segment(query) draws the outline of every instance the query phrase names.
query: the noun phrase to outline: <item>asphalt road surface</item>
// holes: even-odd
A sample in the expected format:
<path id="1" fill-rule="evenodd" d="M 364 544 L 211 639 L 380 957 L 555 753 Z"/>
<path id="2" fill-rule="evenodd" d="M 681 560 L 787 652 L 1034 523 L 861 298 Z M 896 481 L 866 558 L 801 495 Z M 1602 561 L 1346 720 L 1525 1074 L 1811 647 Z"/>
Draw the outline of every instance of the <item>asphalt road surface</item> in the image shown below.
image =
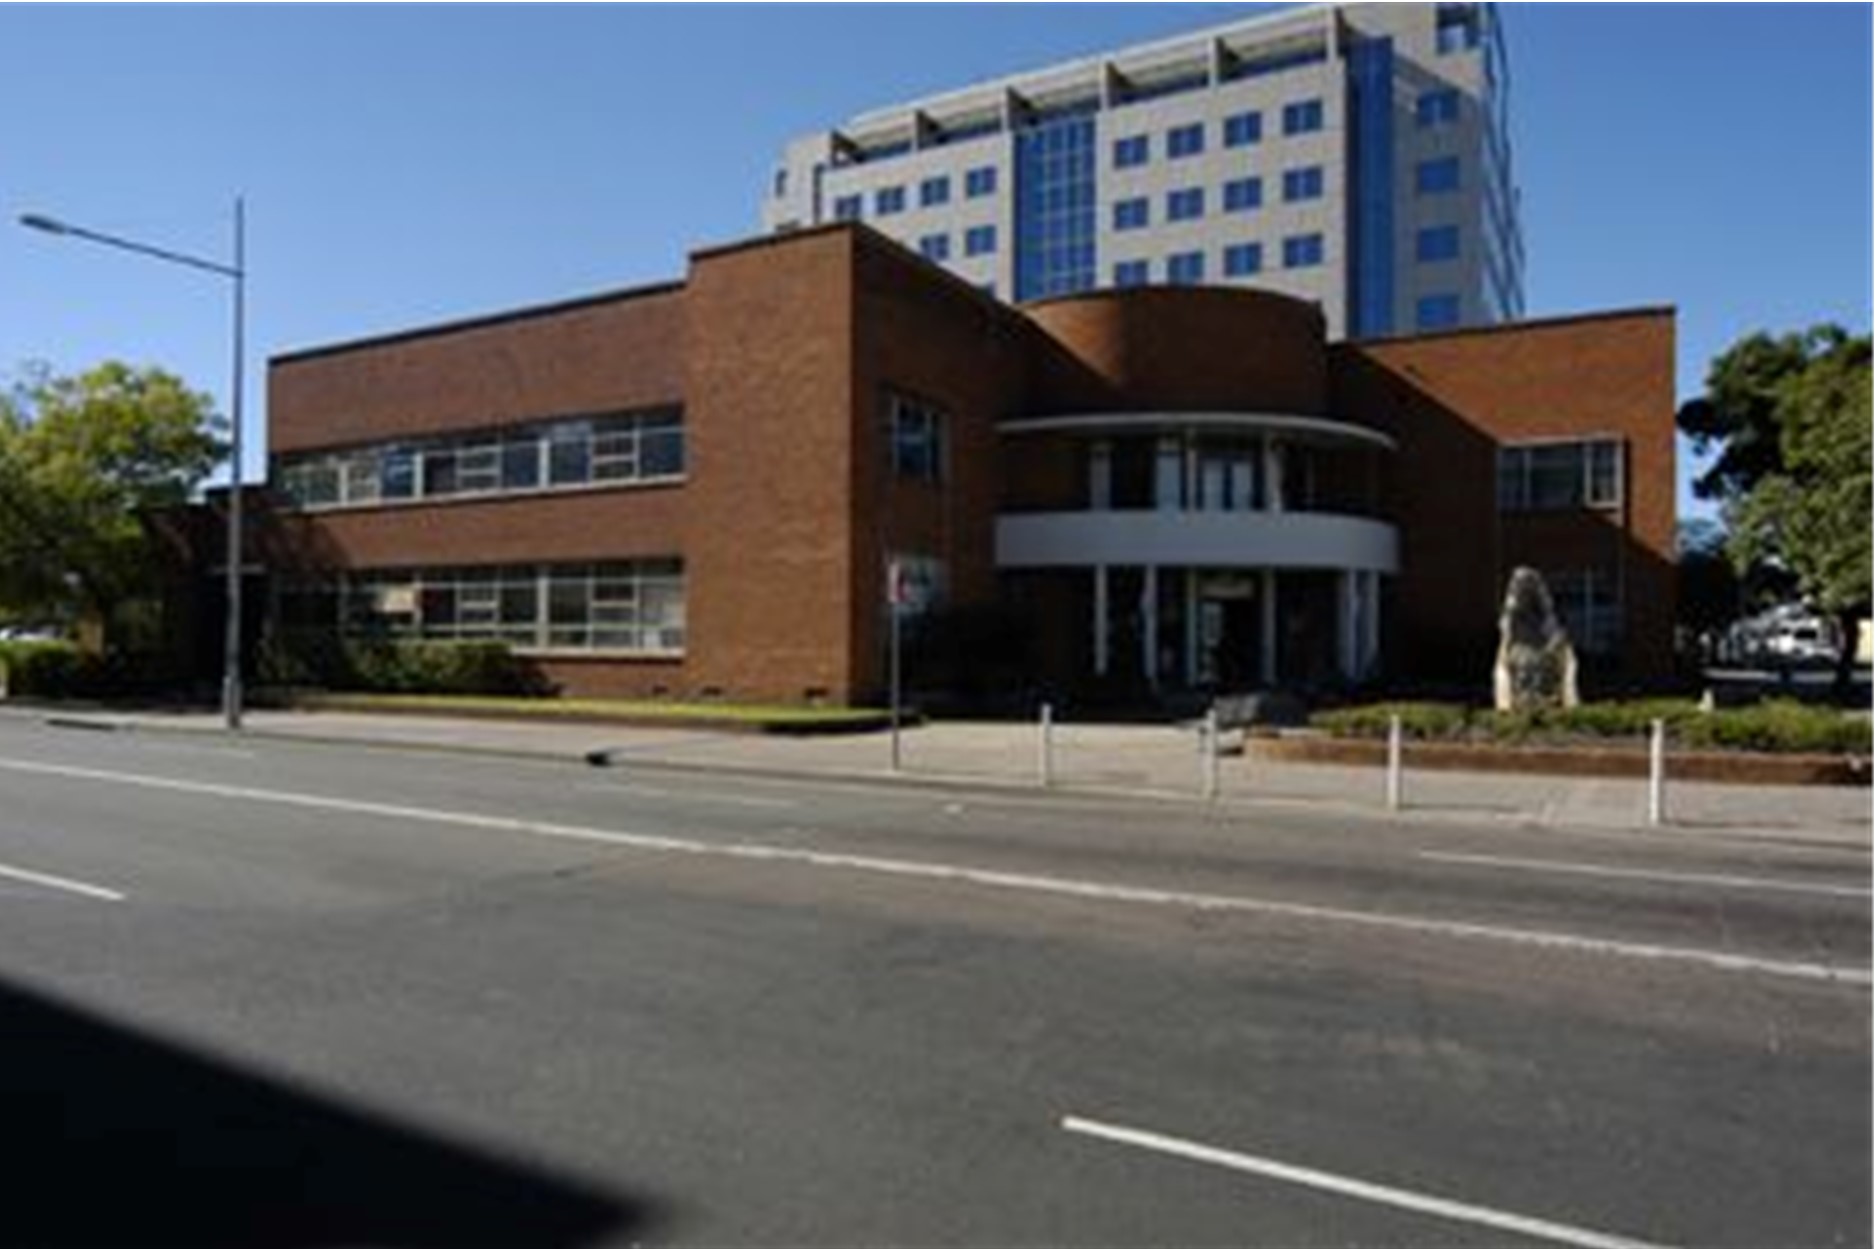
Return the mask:
<path id="1" fill-rule="evenodd" d="M 1216 815 L 1190 804 L 708 776 L 282 742 L 62 730 L 12 719 L 0 732 L 0 1244 L 210 1246 L 728 1244 L 1797 1246 L 1870 1241 L 1870 861 L 1867 843 L 1368 821 L 1327 814 Z"/>

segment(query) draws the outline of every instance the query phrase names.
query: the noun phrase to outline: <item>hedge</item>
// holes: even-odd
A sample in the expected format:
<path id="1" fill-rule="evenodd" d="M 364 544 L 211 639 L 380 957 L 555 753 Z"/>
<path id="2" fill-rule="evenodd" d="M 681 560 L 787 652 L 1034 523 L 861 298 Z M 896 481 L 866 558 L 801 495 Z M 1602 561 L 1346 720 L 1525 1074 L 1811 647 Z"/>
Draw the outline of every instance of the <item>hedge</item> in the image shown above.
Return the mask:
<path id="1" fill-rule="evenodd" d="M 551 692 L 534 665 L 515 654 L 504 643 L 489 641 L 350 641 L 342 643 L 297 639 L 294 644 L 265 646 L 260 665 L 260 681 L 267 685 L 312 687 L 349 691 L 409 694 L 498 695 L 543 695 Z"/>
<path id="2" fill-rule="evenodd" d="M 1686 747 L 1792 753 L 1871 754 L 1871 728 L 1868 718 L 1784 699 L 1767 701 L 1750 707 L 1703 710 L 1694 700 L 1661 698 L 1583 704 L 1575 708 L 1505 714 L 1452 703 L 1410 702 L 1376 704 L 1317 712 L 1310 724 L 1340 737 L 1385 737 L 1392 715 L 1400 715 L 1404 736 L 1420 740 L 1489 741 L 1516 743 L 1578 739 L 1641 739 L 1650 732 L 1653 719 L 1664 720 L 1671 738 Z"/>

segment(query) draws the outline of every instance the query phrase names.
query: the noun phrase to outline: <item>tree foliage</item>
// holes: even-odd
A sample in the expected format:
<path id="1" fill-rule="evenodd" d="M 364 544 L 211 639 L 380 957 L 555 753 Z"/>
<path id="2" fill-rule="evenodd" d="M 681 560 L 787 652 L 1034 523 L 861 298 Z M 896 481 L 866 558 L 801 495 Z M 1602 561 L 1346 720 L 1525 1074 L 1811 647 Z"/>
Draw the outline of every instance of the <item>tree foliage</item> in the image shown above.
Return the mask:
<path id="1" fill-rule="evenodd" d="M 1867 613 L 1871 597 L 1871 338 L 1853 337 L 1839 327 L 1827 326 L 1775 338 L 1759 333 L 1740 341 L 1713 362 L 1706 396 L 1682 407 L 1678 423 L 1702 451 L 1720 443 L 1720 456 L 1695 485 L 1696 493 L 1722 500 L 1728 528 L 1727 551 L 1740 571 L 1768 562 L 1789 572 L 1808 601 L 1843 621 L 1851 645 L 1853 619 Z"/>
<path id="2" fill-rule="evenodd" d="M 0 398 L 0 607 L 17 614 L 89 612 L 108 618 L 115 608 L 147 586 L 151 561 L 140 512 L 183 502 L 225 456 L 221 422 L 208 395 L 190 390 L 180 378 L 160 369 L 109 362 L 75 376 L 59 376 L 42 367 L 29 368 Z"/>

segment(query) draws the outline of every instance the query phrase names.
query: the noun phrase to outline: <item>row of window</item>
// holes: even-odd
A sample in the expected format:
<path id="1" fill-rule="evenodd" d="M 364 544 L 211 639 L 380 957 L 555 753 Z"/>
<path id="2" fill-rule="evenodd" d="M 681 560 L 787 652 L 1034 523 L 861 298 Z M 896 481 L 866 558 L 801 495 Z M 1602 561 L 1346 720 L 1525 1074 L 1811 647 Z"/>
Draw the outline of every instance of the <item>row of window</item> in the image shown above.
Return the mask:
<path id="1" fill-rule="evenodd" d="M 1265 269 L 1263 243 L 1246 241 L 1225 245 L 1219 252 L 1222 277 L 1229 279 L 1251 277 Z M 1321 266 L 1325 260 L 1325 240 L 1319 232 L 1286 237 L 1281 241 L 1282 265 L 1284 269 L 1305 269 Z M 1192 285 L 1207 282 L 1207 253 L 1201 250 L 1190 250 L 1169 254 L 1164 261 L 1161 280 L 1170 285 Z M 1117 262 L 1112 268 L 1112 285 L 1123 288 L 1150 285 L 1154 280 L 1151 260 L 1133 259 Z"/>
<path id="2" fill-rule="evenodd" d="M 1459 158 L 1443 157 L 1417 163 L 1415 174 L 1416 195 L 1431 196 L 1456 193 L 1461 187 Z M 1312 202 L 1325 195 L 1325 172 L 1321 166 L 1303 166 L 1282 172 L 1283 202 Z M 1248 175 L 1222 183 L 1222 211 L 1229 213 L 1255 211 L 1264 203 L 1262 178 Z M 1165 219 L 1175 222 L 1199 219 L 1206 214 L 1206 187 L 1185 187 L 1166 193 Z M 1114 230 L 1146 229 L 1151 224 L 1150 199 L 1142 195 L 1114 201 L 1111 210 Z M 991 254 L 996 250 L 996 227 L 987 224 L 965 232 L 965 255 Z M 889 216 L 904 211 L 904 186 L 881 188 L 875 193 L 876 215 Z M 926 235 L 919 248 L 929 258 L 941 261 L 949 257 L 949 239 L 942 235 Z M 861 196 L 849 194 L 836 201 L 836 220 L 854 220 L 862 215 Z M 1451 255 L 1420 255 L 1422 260 L 1449 259 L 1456 255 L 1456 228 L 1448 228 L 1450 236 Z M 1086 206 L 1064 200 L 1058 207 L 1064 211 Z M 942 198 L 922 201 L 931 205 L 948 202 L 947 189 Z M 927 179 L 926 186 L 936 183 L 948 188 L 948 179 Z M 994 175 L 993 166 L 983 171 Z"/>
<path id="3" fill-rule="evenodd" d="M 287 624 L 327 628 L 336 624 L 347 637 L 503 641 L 514 647 L 533 650 L 599 650 L 661 656 L 681 655 L 685 646 L 685 580 L 682 560 L 668 558 L 586 564 L 445 567 L 348 573 L 339 582 L 306 583 L 288 588 L 281 608 Z"/>
<path id="4" fill-rule="evenodd" d="M 908 208 L 908 189 L 903 183 L 876 188 L 873 192 L 873 215 L 882 217 L 901 214 Z M 967 200 L 993 196 L 998 188 L 998 169 L 994 166 L 982 166 L 965 171 L 964 177 L 964 194 Z M 947 175 L 933 175 L 918 182 L 918 205 L 925 208 L 942 206 L 951 202 L 951 177 Z M 837 221 L 858 220 L 864 215 L 864 196 L 854 193 L 835 197 L 833 217 Z"/>
<path id="5" fill-rule="evenodd" d="M 967 258 L 994 254 L 998 247 L 998 234 L 996 225 L 982 225 L 966 229 L 963 233 L 963 253 Z M 925 258 L 937 263 L 947 262 L 952 257 L 951 236 L 946 233 L 933 233 L 919 237 L 917 249 Z"/>
<path id="6" fill-rule="evenodd" d="M 1553 441 L 1502 446 L 1498 453 L 1498 502 L 1500 511 L 1530 511 L 1617 507 L 1621 504 L 1623 483 L 1620 444 L 1613 438 L 1575 441 Z"/>
<path id="7" fill-rule="evenodd" d="M 274 484 L 296 507 L 328 508 L 469 495 L 517 493 L 623 482 L 668 480 L 682 476 L 686 466 L 682 412 L 662 408 L 652 412 L 585 417 L 510 427 L 499 432 L 383 444 L 343 450 L 277 456 Z"/>
<path id="8" fill-rule="evenodd" d="M 1207 123 L 1200 121 L 1175 125 L 1164 132 L 1164 148 L 1168 159 L 1180 159 L 1203 154 L 1207 145 Z M 1282 131 L 1287 137 L 1317 132 L 1324 128 L 1324 107 L 1319 98 L 1285 104 L 1282 111 Z M 1255 145 L 1263 139 L 1262 113 L 1247 111 L 1226 116 L 1222 122 L 1222 143 L 1226 149 Z M 1152 160 L 1152 136 L 1146 132 L 1117 138 L 1112 142 L 1111 166 L 1121 169 L 1143 166 Z"/>

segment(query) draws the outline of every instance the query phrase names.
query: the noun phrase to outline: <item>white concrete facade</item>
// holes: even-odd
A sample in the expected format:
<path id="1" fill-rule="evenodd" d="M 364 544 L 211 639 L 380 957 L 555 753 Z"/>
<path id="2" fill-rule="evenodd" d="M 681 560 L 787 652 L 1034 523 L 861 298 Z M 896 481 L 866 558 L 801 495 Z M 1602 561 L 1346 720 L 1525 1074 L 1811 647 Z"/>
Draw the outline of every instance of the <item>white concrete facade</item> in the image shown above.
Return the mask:
<path id="1" fill-rule="evenodd" d="M 801 228 L 853 215 L 1003 298 L 1031 298 L 1122 284 L 1143 276 L 1123 267 L 1143 261 L 1147 283 L 1173 282 L 1173 258 L 1201 257 L 1200 283 L 1269 288 L 1320 303 L 1332 337 L 1381 335 L 1513 319 L 1522 313 L 1522 246 L 1506 131 L 1509 86 L 1501 27 L 1493 5 L 1356 4 L 1309 7 L 1130 48 L 864 114 L 834 129 L 789 143 L 760 214 L 766 231 Z M 1092 126 L 1092 263 L 1023 290 L 1019 139 L 1042 125 L 1081 116 Z M 1442 160 L 1456 161 L 1455 187 L 1421 191 L 1421 166 Z M 1226 209 L 1227 186 L 1249 178 L 1261 184 L 1257 205 Z M 1289 134 L 1284 110 L 1319 103 L 1320 126 Z M 1320 261 L 1290 264 L 1286 242 L 1320 236 Z M 1203 209 L 1185 220 L 1170 220 L 1173 193 L 1196 190 Z M 1293 201 L 1285 195 L 1285 174 L 1320 178 L 1320 191 Z M 1229 248 L 1261 249 L 1255 272 L 1228 273 Z M 1171 135 L 1200 126 L 1202 150 L 1174 157 Z M 1119 229 L 1115 211 L 1128 201 L 1144 201 L 1146 223 Z M 1228 119 L 1255 116 L 1256 139 L 1232 144 Z M 1118 160 L 1117 142 L 1144 138 L 1147 158 L 1136 164 Z M 978 170 L 993 170 L 994 190 L 971 197 L 965 183 Z M 994 229 L 994 248 L 969 255 L 971 230 Z M 944 202 L 923 204 L 920 190 L 929 179 L 945 183 Z M 1433 257 L 1421 259 L 1421 233 L 1432 230 Z"/>

